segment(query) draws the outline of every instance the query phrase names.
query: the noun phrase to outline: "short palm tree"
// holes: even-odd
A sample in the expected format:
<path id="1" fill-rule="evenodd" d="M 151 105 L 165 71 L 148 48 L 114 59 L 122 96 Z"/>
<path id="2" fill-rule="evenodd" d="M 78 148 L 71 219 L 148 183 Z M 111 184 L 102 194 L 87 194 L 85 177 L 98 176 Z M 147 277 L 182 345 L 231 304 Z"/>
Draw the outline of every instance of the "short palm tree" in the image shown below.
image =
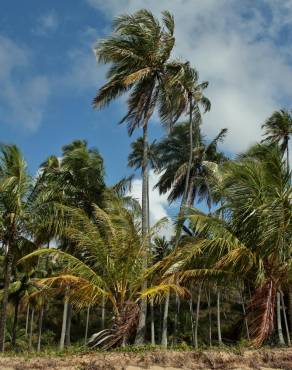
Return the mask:
<path id="1" fill-rule="evenodd" d="M 287 110 L 280 110 L 274 112 L 266 121 L 262 126 L 264 130 L 264 137 L 263 142 L 271 143 L 275 143 L 279 145 L 283 153 L 287 152 L 286 154 L 287 165 L 289 169 L 289 140 L 292 133 L 292 117 L 291 113 Z"/>
<path id="2" fill-rule="evenodd" d="M 156 284 L 144 290 L 144 282 L 151 272 L 145 270 L 143 263 L 145 256 L 148 252 L 145 248 L 146 239 L 141 237 L 141 225 L 130 209 L 122 207 L 119 199 L 109 203 L 104 211 L 95 204 L 93 217 L 89 218 L 83 210 L 61 206 L 71 221 L 64 231 L 64 235 L 77 246 L 80 253 L 80 259 L 58 249 L 41 249 L 23 258 L 22 263 L 29 258 L 45 254 L 52 255 L 64 266 L 62 272 L 54 276 L 43 279 L 38 279 L 38 284 L 46 290 L 53 288 L 57 291 L 63 291 L 70 302 L 79 308 L 101 304 L 102 298 L 106 300 L 113 310 L 114 315 L 113 328 L 94 336 L 95 345 L 101 345 L 107 348 L 118 345 L 127 340 L 131 333 L 135 331 L 140 310 L 138 304 L 142 298 L 153 295 L 164 295 L 170 288 L 180 293 L 184 291 L 174 284 Z M 159 225 L 150 231 L 155 232 Z"/>

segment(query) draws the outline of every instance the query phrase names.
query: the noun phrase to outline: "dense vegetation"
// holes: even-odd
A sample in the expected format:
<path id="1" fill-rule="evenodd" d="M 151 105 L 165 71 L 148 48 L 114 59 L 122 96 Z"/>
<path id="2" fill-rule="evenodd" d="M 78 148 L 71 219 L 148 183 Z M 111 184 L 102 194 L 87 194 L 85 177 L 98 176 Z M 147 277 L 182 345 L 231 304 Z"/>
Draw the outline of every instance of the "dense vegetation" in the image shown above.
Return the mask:
<path id="1" fill-rule="evenodd" d="M 88 148 L 86 141 L 78 140 L 62 147 L 62 157 L 51 156 L 42 163 L 36 176 L 29 176 L 26 163 L 19 149 L 13 145 L 2 145 L 0 156 L 0 201 L 1 275 L 0 350 L 40 350 L 45 346 L 58 346 L 61 350 L 72 342 L 107 349 L 130 344 L 192 345 L 196 346 L 230 344 L 243 340 L 260 347 L 263 343 L 289 345 L 292 328 L 292 192 L 289 162 L 289 139 L 292 133 L 292 115 L 286 110 L 275 111 L 262 125 L 263 140 L 231 160 L 217 148 L 228 133 L 224 128 L 213 139 L 203 136 L 203 116 L 212 106 L 205 94 L 208 82 L 199 83 L 199 74 L 190 62 L 170 59 L 174 43 L 174 18 L 167 12 L 163 12 L 161 22 L 145 9 L 130 15 L 123 15 L 114 20 L 112 36 L 98 42 L 95 50 L 98 61 L 109 65 L 106 83 L 98 91 L 93 101 L 94 108 L 101 108 L 123 94 L 127 95 L 127 115 L 120 120 L 127 123 L 129 135 L 135 130 L 142 130 L 142 136 L 132 143 L 128 165 L 142 174 L 142 204 L 131 197 L 131 176 L 110 187 L 105 181 L 105 171 L 102 156 L 96 148 Z M 178 202 L 176 220 L 162 220 L 150 226 L 149 177 L 150 168 L 160 176 L 156 186 L 161 194 L 168 193 L 169 203 Z M 165 137 L 148 143 L 149 122 L 155 110 L 166 131 Z M 174 222 L 173 234 L 169 240 L 160 235 L 167 222 Z M 195 207 L 201 203 L 206 213 Z"/>

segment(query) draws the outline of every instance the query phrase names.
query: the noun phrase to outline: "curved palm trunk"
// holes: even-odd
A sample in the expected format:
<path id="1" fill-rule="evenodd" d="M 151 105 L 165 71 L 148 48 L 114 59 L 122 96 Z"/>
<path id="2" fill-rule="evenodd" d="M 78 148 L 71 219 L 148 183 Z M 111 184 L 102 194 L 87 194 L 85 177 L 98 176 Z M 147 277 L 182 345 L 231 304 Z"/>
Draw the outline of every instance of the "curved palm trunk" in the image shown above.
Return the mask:
<path id="1" fill-rule="evenodd" d="M 188 196 L 189 185 L 191 168 L 192 167 L 193 155 L 193 105 L 192 98 L 193 97 L 189 96 L 189 106 L 190 110 L 189 115 L 189 146 L 190 144 L 189 153 L 189 158 L 186 176 L 184 192 L 182 197 L 181 204 L 178 216 L 178 225 L 176 233 L 175 242 L 175 247 L 177 247 L 179 242 L 181 231 L 182 226 L 184 221 L 183 218 L 185 213 L 185 209 Z"/>
<path id="2" fill-rule="evenodd" d="M 211 304 L 211 298 L 210 289 L 209 287 L 208 292 L 206 289 L 206 294 L 208 309 L 209 328 L 209 345 L 211 348 L 212 344 L 212 321 Z"/>
<path id="3" fill-rule="evenodd" d="M 167 333 L 168 317 L 169 306 L 170 292 L 168 292 L 166 297 L 166 301 L 165 301 L 163 319 L 162 332 L 162 336 L 161 345 L 165 347 L 167 347 L 168 343 Z"/>
<path id="4" fill-rule="evenodd" d="M 8 242 L 8 248 L 4 273 L 4 281 L 3 296 L 1 309 L 0 318 L 0 351 L 4 353 L 5 333 L 6 321 L 7 317 L 8 295 L 9 286 L 11 278 L 12 270 L 13 255 L 12 244 Z"/>
<path id="5" fill-rule="evenodd" d="M 280 292 L 277 292 L 276 297 L 276 303 L 277 321 L 277 327 L 279 344 L 281 345 L 285 345 L 285 343 L 282 329 L 281 314 L 281 307 Z"/>
<path id="6" fill-rule="evenodd" d="M 285 327 L 287 339 L 287 342 L 288 346 L 291 346 L 291 342 L 289 330 L 288 323 L 287 319 L 286 310 L 284 299 L 283 293 L 281 291 L 280 295 L 281 293 L 281 301 L 283 313 Z"/>
<path id="7" fill-rule="evenodd" d="M 16 343 L 16 334 L 17 328 L 18 316 L 19 300 L 18 298 L 15 303 L 14 312 L 14 317 L 12 333 L 12 346 L 14 347 Z"/>
<path id="8" fill-rule="evenodd" d="M 60 341 L 59 349 L 62 351 L 64 348 L 65 339 L 66 329 L 67 318 L 68 308 L 68 300 L 65 296 L 64 302 L 63 315 L 62 325 Z"/>
<path id="9" fill-rule="evenodd" d="M 174 321 L 174 339 L 173 343 L 175 344 L 177 341 L 177 333 L 179 325 L 179 321 L 180 307 L 180 299 L 177 293 L 176 295 L 176 311 Z"/>

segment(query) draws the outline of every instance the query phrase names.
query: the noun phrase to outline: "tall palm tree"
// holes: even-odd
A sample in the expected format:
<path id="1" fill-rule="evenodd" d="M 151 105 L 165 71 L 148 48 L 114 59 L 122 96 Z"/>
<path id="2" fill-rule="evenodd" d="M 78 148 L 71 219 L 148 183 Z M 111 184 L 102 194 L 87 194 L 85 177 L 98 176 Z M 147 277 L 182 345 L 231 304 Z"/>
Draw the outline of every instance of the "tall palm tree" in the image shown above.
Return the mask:
<path id="1" fill-rule="evenodd" d="M 26 164 L 22 155 L 17 147 L 13 145 L 5 145 L 1 147 L 0 158 L 0 206 L 1 228 L 1 241 L 5 251 L 4 272 L 4 281 L 3 296 L 0 314 L 0 351 L 4 351 L 5 333 L 9 287 L 12 275 L 12 266 L 15 259 L 17 241 L 24 226 L 28 214 L 27 204 L 26 199 L 31 186 L 31 179 L 27 173 Z"/>
<path id="2" fill-rule="evenodd" d="M 138 127 L 143 127 L 143 152 L 142 175 L 142 229 L 143 235 L 147 235 L 149 227 L 149 211 L 147 205 L 148 173 L 148 123 L 157 105 L 163 105 L 164 101 L 160 99 L 166 77 L 167 66 L 174 44 L 174 21 L 172 15 L 166 11 L 162 12 L 162 26 L 159 21 L 150 11 L 143 9 L 131 15 L 122 15 L 116 18 L 113 23 L 113 34 L 107 38 L 98 42 L 95 51 L 98 62 L 110 64 L 110 68 L 107 74 L 107 83 L 99 89 L 93 101 L 93 106 L 100 109 L 125 93 L 130 92 L 128 99 L 128 112 L 120 122 L 127 122 L 129 135 Z M 138 329 L 137 343 L 142 343 L 144 339 L 146 316 L 146 302 L 144 302 Z"/>
<path id="3" fill-rule="evenodd" d="M 199 126 L 201 122 L 201 113 L 199 107 L 202 106 L 205 112 L 210 110 L 211 104 L 208 98 L 204 95 L 204 91 L 208 86 L 208 82 L 199 83 L 199 75 L 196 69 L 191 66 L 189 62 L 183 63 L 174 63 L 169 68 L 169 74 L 171 77 L 167 81 L 167 88 L 163 90 L 166 91 L 170 90 L 172 94 L 167 94 L 165 99 L 168 103 L 161 106 L 161 117 L 166 122 L 171 122 L 178 119 L 182 113 L 189 113 L 189 153 L 188 164 L 186 168 L 186 174 L 185 178 L 184 191 L 182 195 L 181 205 L 179 213 L 179 219 L 183 219 L 183 218 L 188 197 L 188 192 L 190 185 L 190 176 L 193 159 L 193 148 L 198 146 L 198 142 L 193 142 L 193 132 L 199 131 Z M 176 236 L 176 246 L 178 242 L 181 230 L 182 221 L 179 221 L 179 225 Z"/>
<path id="4" fill-rule="evenodd" d="M 236 161 L 229 161 L 224 164 L 221 175 L 224 188 L 224 202 L 223 209 L 229 215 L 223 220 L 219 217 L 205 215 L 195 210 L 191 211 L 189 218 L 197 235 L 193 242 L 189 242 L 187 246 L 180 252 L 181 260 L 176 272 L 176 279 L 196 279 L 208 276 L 218 278 L 246 279 L 255 286 L 250 306 L 250 330 L 253 342 L 258 347 L 270 334 L 274 326 L 276 293 L 284 286 L 291 283 L 291 250 L 292 226 L 292 210 L 291 199 L 292 189 L 287 169 L 281 153 L 277 147 L 261 147 L 261 158 L 247 156 Z M 184 267 L 194 259 L 203 257 L 205 261 L 198 268 L 185 269 Z"/>
<path id="5" fill-rule="evenodd" d="M 291 113 L 287 110 L 280 110 L 274 112 L 266 121 L 262 126 L 264 130 L 264 137 L 263 142 L 271 143 L 275 143 L 279 145 L 284 154 L 286 151 L 286 155 L 287 165 L 289 169 L 289 140 L 292 133 L 292 117 Z"/>

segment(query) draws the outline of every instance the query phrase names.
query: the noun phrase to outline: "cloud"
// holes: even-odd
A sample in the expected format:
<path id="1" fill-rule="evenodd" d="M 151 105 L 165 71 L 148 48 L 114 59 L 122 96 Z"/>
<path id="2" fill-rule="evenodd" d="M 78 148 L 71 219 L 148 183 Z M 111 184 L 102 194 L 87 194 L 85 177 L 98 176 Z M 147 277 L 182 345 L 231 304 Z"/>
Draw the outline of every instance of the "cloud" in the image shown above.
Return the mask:
<path id="1" fill-rule="evenodd" d="M 50 92 L 50 88 L 48 80 L 45 76 L 37 75 L 32 75 L 30 70 L 32 62 L 30 51 L 27 49 L 19 46 L 8 38 L 0 36 L 0 83 L 1 87 L 0 92 L 0 120 L 6 124 L 23 128 L 30 131 L 35 131 L 41 123 L 42 119 Z"/>
<path id="2" fill-rule="evenodd" d="M 158 180 L 159 176 L 151 170 L 149 174 L 149 185 L 150 193 L 149 191 L 150 217 L 150 225 L 152 226 L 158 221 L 162 218 L 167 217 L 169 221 L 162 230 L 160 234 L 165 236 L 168 240 L 173 234 L 173 225 L 168 213 L 169 209 L 169 205 L 167 200 L 168 194 L 164 194 L 160 195 L 158 190 L 153 188 Z M 142 179 L 134 179 L 132 183 L 132 187 L 131 196 L 136 199 L 141 203 L 142 197 Z"/>
<path id="3" fill-rule="evenodd" d="M 174 14 L 176 25 L 176 44 L 174 52 L 174 56 L 182 57 L 189 60 L 198 69 L 202 80 L 208 80 L 210 84 L 206 92 L 212 103 L 212 111 L 204 116 L 204 131 L 207 135 L 214 136 L 220 128 L 226 127 L 230 130 L 223 147 L 229 151 L 241 151 L 260 138 L 260 126 L 267 117 L 275 109 L 291 104 L 292 92 L 290 81 L 292 80 L 291 53 L 290 45 L 292 40 L 292 0 L 261 0 L 257 2 L 250 0 L 243 1 L 221 0 L 176 0 L 172 1 L 162 0 L 148 0 L 146 6 L 158 15 L 162 10 L 167 9 Z M 109 20 L 114 16 L 121 13 L 130 13 L 145 6 L 145 2 L 141 0 L 122 0 L 118 2 L 114 0 L 103 1 L 99 0 L 86 0 L 90 5 L 105 14 Z"/>
<path id="4" fill-rule="evenodd" d="M 40 16 L 37 20 L 35 29 L 32 31 L 36 34 L 42 36 L 47 35 L 57 30 L 57 29 L 59 25 L 59 19 L 56 12 L 53 10 L 48 13 Z"/>

